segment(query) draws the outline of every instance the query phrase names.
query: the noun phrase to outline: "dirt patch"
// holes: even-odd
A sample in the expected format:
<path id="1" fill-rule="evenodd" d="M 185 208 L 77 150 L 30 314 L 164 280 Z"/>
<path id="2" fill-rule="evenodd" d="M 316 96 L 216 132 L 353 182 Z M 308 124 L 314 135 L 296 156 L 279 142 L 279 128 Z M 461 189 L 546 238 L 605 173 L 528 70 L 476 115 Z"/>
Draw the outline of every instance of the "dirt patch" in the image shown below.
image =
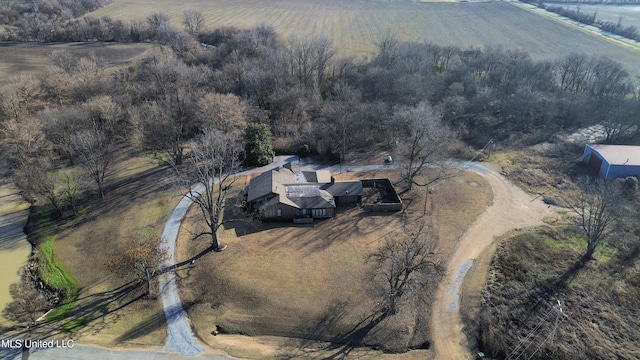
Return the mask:
<path id="1" fill-rule="evenodd" d="M 317 222 L 311 225 L 267 224 L 252 221 L 229 224 L 221 233 L 221 240 L 229 247 L 223 252 L 205 256 L 178 272 L 183 301 L 195 305 L 189 308 L 189 316 L 199 337 L 211 346 L 220 346 L 234 356 L 248 356 L 244 343 L 248 341 L 257 352 L 252 358 L 270 357 L 274 354 L 307 354 L 299 356 L 306 358 L 334 355 L 339 350 L 323 348 L 323 341 L 331 341 L 347 333 L 370 315 L 376 304 L 369 291 L 366 260 L 367 254 L 384 239 L 400 229 L 404 221 L 416 221 L 422 217 L 426 192 L 421 187 L 400 195 L 406 204 L 405 213 L 365 215 L 359 208 L 339 210 L 336 218 Z M 452 253 L 462 232 L 486 206 L 490 198 L 490 187 L 477 174 L 465 173 L 438 186 L 428 199 L 431 215 L 426 218 L 440 238 L 438 253 L 447 256 Z M 202 227 L 198 211 L 191 208 L 180 234 L 177 261 L 188 260 L 209 246 L 206 239 L 191 240 Z M 397 330 L 398 341 L 423 344 L 430 339 L 428 324 L 428 311 L 416 318 L 416 314 L 387 324 Z M 339 179 L 382 177 L 396 177 L 395 172 L 340 173 Z M 228 332 L 252 335 L 250 339 L 242 338 L 242 345 L 225 338 L 229 335 L 210 335 L 216 324 Z M 410 352 L 406 358 L 425 356 L 429 351 Z M 480 186 L 468 186 L 467 181 L 477 182 Z M 292 338 L 306 338 L 314 341 L 290 340 Z M 381 354 L 364 349 L 362 353 Z M 235 183 L 244 184 L 244 178 Z"/>

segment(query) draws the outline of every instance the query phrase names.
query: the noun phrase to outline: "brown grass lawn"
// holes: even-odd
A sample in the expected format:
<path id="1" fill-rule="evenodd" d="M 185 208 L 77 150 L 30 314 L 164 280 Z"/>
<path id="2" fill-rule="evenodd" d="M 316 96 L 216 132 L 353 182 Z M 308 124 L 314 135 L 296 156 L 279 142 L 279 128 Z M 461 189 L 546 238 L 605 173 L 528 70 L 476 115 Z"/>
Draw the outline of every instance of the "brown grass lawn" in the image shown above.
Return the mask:
<path id="1" fill-rule="evenodd" d="M 494 2 L 446 3 L 442 2 L 414 3 L 402 1 L 391 2 L 356 0 L 277 0 L 273 1 L 251 0 L 141 0 L 137 1 L 115 0 L 112 4 L 90 14 L 94 16 L 108 15 L 116 19 L 129 20 L 143 18 L 157 11 L 165 12 L 177 28 L 182 28 L 182 14 L 185 9 L 193 8 L 202 12 L 206 19 L 206 27 L 233 26 L 247 28 L 262 23 L 269 23 L 284 37 L 294 33 L 321 34 L 331 39 L 341 55 L 361 57 L 371 56 L 375 50 L 374 42 L 378 34 L 387 29 L 392 29 L 399 39 L 409 41 L 427 41 L 442 45 L 454 45 L 462 48 L 494 46 L 528 51 L 534 59 L 555 59 L 573 52 L 606 55 L 621 62 L 631 73 L 640 74 L 640 65 L 637 61 L 639 51 L 617 45 L 608 40 L 569 26 L 557 20 L 527 11 L 507 2 Z"/>
<path id="2" fill-rule="evenodd" d="M 550 335 L 554 319 L 553 315 L 545 321 L 540 321 L 558 300 L 562 301 L 566 316 L 558 326 L 554 343 L 537 339 L 524 355 L 530 357 L 537 346 L 541 346 L 539 353 L 549 358 L 636 359 L 640 353 L 638 329 L 640 325 L 637 314 L 640 291 L 637 280 L 640 273 L 640 264 L 635 257 L 629 255 L 630 251 L 620 251 L 617 246 L 625 249 L 637 240 L 624 244 L 622 238 L 613 246 L 606 245 L 598 249 L 594 260 L 578 268 L 574 267 L 585 248 L 584 240 L 573 229 L 554 225 L 511 234 L 499 240 L 491 266 L 491 274 L 484 290 L 481 317 L 474 322 L 483 328 L 486 339 L 488 356 L 500 349 L 504 352 L 530 344 L 525 335 L 532 332 L 541 337 Z"/>
<path id="3" fill-rule="evenodd" d="M 136 236 L 149 233 L 160 236 L 164 222 L 179 200 L 180 189 L 170 187 L 173 173 L 170 169 L 158 167 L 157 161 L 127 149 L 121 149 L 112 175 L 106 183 L 107 190 L 105 199 L 99 199 L 94 195 L 85 205 L 87 210 L 84 219 L 76 225 L 58 233 L 54 255 L 77 281 L 79 289 L 79 296 L 70 318 L 32 330 L 31 334 L 49 335 L 58 333 L 70 319 L 85 324 L 73 334 L 75 338 L 81 338 L 83 343 L 122 347 L 162 345 L 166 336 L 165 317 L 159 300 L 141 297 L 144 290 L 144 284 L 134 284 L 109 272 L 104 265 L 110 258 L 121 253 Z M 91 183 L 88 192 L 96 193 Z"/>
<path id="4" fill-rule="evenodd" d="M 89 43 L 50 44 L 32 43 L 22 43 L 0 42 L 0 85 L 7 83 L 10 78 L 10 76 L 21 72 L 30 73 L 37 75 L 43 73 L 46 68 L 49 64 L 49 56 L 53 51 L 60 50 L 68 51 L 76 56 L 87 56 L 93 52 L 99 57 L 104 58 L 109 66 L 120 66 L 144 55 L 146 51 L 155 46 L 151 44 L 130 44 L 108 43 L 97 42 Z"/>
<path id="5" fill-rule="evenodd" d="M 580 144 L 560 143 L 545 143 L 522 149 L 498 151 L 490 155 L 488 161 L 499 165 L 498 168 L 508 179 L 528 192 L 534 194 L 538 194 L 558 200 L 562 198 L 561 193 L 566 187 L 567 183 L 571 181 L 569 176 L 573 177 L 589 173 L 589 169 L 583 164 L 581 159 L 583 148 Z"/>
<path id="6" fill-rule="evenodd" d="M 263 224 L 255 221 L 231 223 L 221 232 L 221 240 L 229 246 L 225 252 L 206 255 L 190 266 L 178 271 L 183 300 L 188 305 L 190 318 L 200 338 L 213 347 L 222 349 L 235 356 L 255 358 L 275 357 L 286 354 L 303 357 L 325 356 L 330 354 L 294 338 L 310 338 L 328 341 L 351 330 L 372 313 L 376 301 L 369 295 L 366 256 L 387 238 L 401 235 L 403 221 L 401 213 L 367 215 L 356 208 L 341 210 L 335 218 L 303 226 L 288 224 Z M 439 237 L 437 253 L 445 260 L 452 254 L 459 238 L 491 200 L 491 189 L 479 175 L 467 172 L 436 186 L 430 197 L 428 223 Z M 384 341 L 379 337 L 397 332 L 390 341 L 411 342 L 411 334 L 428 340 L 428 333 L 415 327 L 416 318 L 428 329 L 428 313 L 416 314 L 406 309 L 381 323 L 369 334 L 373 341 Z M 190 259 L 209 245 L 205 238 L 191 240 L 202 226 L 197 209 L 190 209 L 179 240 L 178 261 Z M 405 203 L 407 222 L 421 221 L 425 192 L 419 188 L 401 195 Z M 339 178 L 395 177 L 396 173 L 388 172 L 341 174 Z M 215 337 L 210 334 L 217 324 L 230 332 L 253 336 L 223 335 Z M 423 351 L 410 353 L 407 358 L 427 356 Z M 361 350 L 365 356 L 379 357 L 380 353 Z M 434 282 L 424 293 L 438 285 L 434 275 Z M 243 185 L 245 179 L 240 179 L 236 184 Z M 428 302 L 422 308 L 429 309 Z"/>

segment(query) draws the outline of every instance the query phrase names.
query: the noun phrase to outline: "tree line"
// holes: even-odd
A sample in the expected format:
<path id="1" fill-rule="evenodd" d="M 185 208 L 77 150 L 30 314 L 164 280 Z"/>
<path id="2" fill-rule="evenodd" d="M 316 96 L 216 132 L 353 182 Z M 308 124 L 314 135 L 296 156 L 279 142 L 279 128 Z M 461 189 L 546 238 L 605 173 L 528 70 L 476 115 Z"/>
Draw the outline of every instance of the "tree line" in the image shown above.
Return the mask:
<path id="1" fill-rule="evenodd" d="M 556 13 L 587 25 L 592 25 L 599 28 L 604 31 L 633 40 L 640 41 L 640 34 L 635 26 L 624 26 L 622 23 L 622 16 L 620 16 L 617 23 L 596 19 L 596 12 L 590 14 L 581 12 L 579 7 L 575 10 L 563 8 L 565 7 L 542 4 L 538 6 L 548 11 Z"/>
<path id="2" fill-rule="evenodd" d="M 370 60 L 337 57 L 336 50 L 326 37 L 300 34 L 282 38 L 268 24 L 246 29 L 229 28 L 203 29 L 203 16 L 195 10 L 184 11 L 184 30 L 179 32 L 192 45 L 162 47 L 146 58 L 126 68 L 109 70 L 104 60 L 92 55 L 77 57 L 61 50 L 50 54 L 50 65 L 42 76 L 16 75 L 0 91 L 0 125 L 4 150 L 17 166 L 17 172 L 27 174 L 56 167 L 60 161 L 82 165 L 102 196 L 115 147 L 125 143 L 163 155 L 174 164 L 181 164 L 191 141 L 212 128 L 232 135 L 242 143 L 249 124 L 260 124 L 277 139 L 277 146 L 305 154 L 320 153 L 341 161 L 355 149 L 376 147 L 394 152 L 399 149 L 411 157 L 411 141 L 430 139 L 431 143 L 462 144 L 481 147 L 491 140 L 501 145 L 528 144 L 547 140 L 562 130 L 599 123 L 604 125 L 610 142 L 632 142 L 638 139 L 638 95 L 631 76 L 620 64 L 606 57 L 572 54 L 554 61 L 535 61 L 525 52 L 496 48 L 480 49 L 399 42 L 391 32 L 381 32 L 376 39 L 377 54 Z M 148 23 L 165 24 L 166 15 L 153 14 Z M 32 182 L 33 176 L 24 176 L 26 183 Z M 58 183 L 55 193 L 64 192 Z M 258 160 L 262 154 L 251 154 Z M 425 161 L 413 154 L 414 160 Z"/>

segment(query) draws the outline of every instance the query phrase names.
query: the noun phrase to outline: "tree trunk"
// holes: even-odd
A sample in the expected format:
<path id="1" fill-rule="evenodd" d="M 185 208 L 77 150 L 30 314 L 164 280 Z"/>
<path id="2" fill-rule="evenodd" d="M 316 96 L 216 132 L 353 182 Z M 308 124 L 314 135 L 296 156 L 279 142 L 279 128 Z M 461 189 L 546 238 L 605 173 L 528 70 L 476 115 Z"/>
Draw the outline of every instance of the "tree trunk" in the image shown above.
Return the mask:
<path id="1" fill-rule="evenodd" d="M 145 267 L 146 281 L 146 294 L 148 295 L 150 294 L 151 280 L 151 275 L 149 271 L 148 267 Z"/>
<path id="2" fill-rule="evenodd" d="M 101 181 L 96 181 L 99 191 L 100 198 L 104 198 L 105 195 L 104 194 L 103 186 Z"/>
<path id="3" fill-rule="evenodd" d="M 217 232 L 218 231 L 213 231 L 213 229 L 212 228 L 211 235 L 211 240 L 212 238 L 211 247 L 212 249 L 217 252 L 222 251 L 227 247 L 221 244 L 220 243 L 218 239 Z"/>
<path id="4" fill-rule="evenodd" d="M 589 244 L 588 243 L 587 249 L 585 253 L 582 258 L 583 262 L 587 262 L 588 261 L 593 260 L 593 255 L 596 247 Z"/>

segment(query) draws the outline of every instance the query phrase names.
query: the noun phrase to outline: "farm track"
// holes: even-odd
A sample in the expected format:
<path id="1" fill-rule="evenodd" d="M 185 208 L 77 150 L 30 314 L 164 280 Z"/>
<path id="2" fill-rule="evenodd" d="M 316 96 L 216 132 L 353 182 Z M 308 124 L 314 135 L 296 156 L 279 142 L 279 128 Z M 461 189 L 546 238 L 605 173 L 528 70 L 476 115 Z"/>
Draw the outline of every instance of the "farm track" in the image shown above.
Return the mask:
<path id="1" fill-rule="evenodd" d="M 440 285 L 436 294 L 432 310 L 431 329 L 432 339 L 437 360 L 454 360 L 471 359 L 470 348 L 466 342 L 459 310 L 459 289 L 465 274 L 470 269 L 473 262 L 493 241 L 496 237 L 514 229 L 534 226 L 540 223 L 544 217 L 554 212 L 539 199 L 533 199 L 521 189 L 510 183 L 501 175 L 493 171 L 477 171 L 491 184 L 494 194 L 493 203 L 476 221 L 466 232 L 459 243 L 457 249 L 447 264 L 445 279 Z"/>

